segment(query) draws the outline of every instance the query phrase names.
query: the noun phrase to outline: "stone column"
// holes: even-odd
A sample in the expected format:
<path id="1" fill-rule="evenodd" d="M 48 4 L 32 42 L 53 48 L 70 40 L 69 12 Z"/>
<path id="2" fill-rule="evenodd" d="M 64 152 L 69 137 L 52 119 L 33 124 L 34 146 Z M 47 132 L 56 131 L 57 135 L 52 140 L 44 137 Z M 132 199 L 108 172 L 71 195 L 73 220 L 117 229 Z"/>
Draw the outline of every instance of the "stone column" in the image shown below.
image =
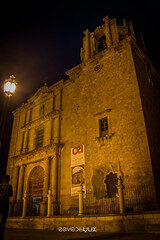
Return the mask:
<path id="1" fill-rule="evenodd" d="M 104 33 L 106 37 L 107 48 L 108 46 L 109 48 L 112 44 L 111 34 L 110 29 L 109 18 L 107 15 L 104 19 L 103 17 L 103 20 L 105 23 Z"/>
<path id="2" fill-rule="evenodd" d="M 47 199 L 48 197 L 47 211 L 47 217 L 50 217 L 51 215 L 51 201 L 52 197 L 51 190 L 51 189 L 48 190 Z"/>
<path id="3" fill-rule="evenodd" d="M 45 216 L 46 215 L 47 205 L 47 197 L 49 185 L 49 179 L 50 175 L 49 166 L 49 158 L 46 158 L 45 163 L 45 172 L 44 179 L 43 194 L 43 202 L 41 204 L 40 210 L 40 214 L 41 216 Z"/>
<path id="4" fill-rule="evenodd" d="M 83 43 L 84 47 L 83 45 L 85 58 L 86 61 L 90 59 L 90 33 L 88 29 L 83 32 L 85 34 L 85 38 L 84 38 Z"/>
<path id="5" fill-rule="evenodd" d="M 90 34 L 90 43 L 91 53 L 91 57 L 95 55 L 96 51 L 96 44 L 94 32 L 93 32 L 91 33 Z"/>
<path id="6" fill-rule="evenodd" d="M 23 204 L 22 217 L 24 218 L 26 216 L 27 204 L 27 192 L 25 192 L 23 198 Z"/>
<path id="7" fill-rule="evenodd" d="M 125 211 L 124 195 L 123 191 L 124 187 L 122 178 L 120 176 L 118 179 L 118 187 L 117 185 L 118 191 L 119 199 L 120 213 L 124 213 Z"/>
<path id="8" fill-rule="evenodd" d="M 14 173 L 12 184 L 13 188 L 13 197 L 11 201 L 10 202 L 9 216 L 15 215 L 14 214 L 14 209 L 16 201 L 17 195 L 17 189 L 18 177 L 18 173 L 19 169 L 18 166 L 15 166 L 14 170 L 13 174 Z"/>
<path id="9" fill-rule="evenodd" d="M 83 184 L 81 184 L 79 192 L 79 215 L 80 217 L 83 213 Z"/>
<path id="10" fill-rule="evenodd" d="M 23 153 L 24 146 L 25 134 L 25 130 L 22 134 L 22 139 L 20 152 Z"/>
<path id="11" fill-rule="evenodd" d="M 16 205 L 17 210 L 17 214 L 20 215 L 21 215 L 22 207 L 22 193 L 23 189 L 24 177 L 24 167 L 26 166 L 22 165 L 21 164 L 19 171 L 18 187 L 17 194 L 17 205 L 16 203 L 17 207 Z"/>
<path id="12" fill-rule="evenodd" d="M 51 172 L 52 170 L 52 177 L 51 181 L 53 182 L 51 182 L 53 197 L 53 214 L 57 214 L 57 187 L 58 181 L 57 183 L 58 178 L 57 180 L 58 176 L 58 170 L 57 168 L 58 164 L 57 160 L 58 162 L 57 154 L 52 160 L 52 167 Z"/>
<path id="13" fill-rule="evenodd" d="M 136 41 L 136 37 L 134 31 L 133 24 L 130 20 L 129 25 L 129 27 L 130 33 L 133 39 Z"/>
<path id="14" fill-rule="evenodd" d="M 113 44 L 117 44 L 119 41 L 119 37 L 117 25 L 115 17 L 114 19 L 110 19 L 110 27 L 111 33 Z"/>
<path id="15" fill-rule="evenodd" d="M 29 128 L 27 132 L 26 141 L 25 152 L 27 152 L 29 147 L 29 143 L 30 135 L 30 130 Z"/>
<path id="16" fill-rule="evenodd" d="M 24 173 L 24 167 L 26 166 L 22 165 L 21 164 L 19 171 L 18 187 L 17 196 L 17 201 L 22 200 L 22 193 L 23 187 Z"/>

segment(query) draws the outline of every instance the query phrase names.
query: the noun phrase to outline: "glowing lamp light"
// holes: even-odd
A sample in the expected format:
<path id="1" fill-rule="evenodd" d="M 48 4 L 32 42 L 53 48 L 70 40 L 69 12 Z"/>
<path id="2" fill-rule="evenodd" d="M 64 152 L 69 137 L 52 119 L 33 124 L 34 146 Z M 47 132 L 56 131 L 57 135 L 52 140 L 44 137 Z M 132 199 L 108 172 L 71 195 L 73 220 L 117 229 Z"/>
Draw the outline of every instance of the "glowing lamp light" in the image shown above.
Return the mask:
<path id="1" fill-rule="evenodd" d="M 15 78 L 12 74 L 12 76 L 10 76 L 10 78 L 5 81 L 4 86 L 4 92 L 8 97 L 9 95 L 9 97 L 13 95 L 16 89 L 16 83 Z"/>

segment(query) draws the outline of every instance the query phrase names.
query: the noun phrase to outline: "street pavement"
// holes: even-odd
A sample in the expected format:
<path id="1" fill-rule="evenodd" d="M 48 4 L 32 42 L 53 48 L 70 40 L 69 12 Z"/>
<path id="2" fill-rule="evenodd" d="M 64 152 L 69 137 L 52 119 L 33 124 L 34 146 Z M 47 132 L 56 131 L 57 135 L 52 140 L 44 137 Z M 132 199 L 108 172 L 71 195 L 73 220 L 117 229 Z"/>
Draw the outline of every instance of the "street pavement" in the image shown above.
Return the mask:
<path id="1" fill-rule="evenodd" d="M 110 233 L 98 233 L 100 232 L 94 233 L 87 233 L 77 232 L 79 233 L 73 232 L 59 232 L 55 231 L 39 230 L 29 230 L 23 229 L 25 230 L 19 229 L 6 229 L 5 236 L 5 240 L 74 240 L 78 239 L 95 240 L 160 240 L 160 233 Z"/>

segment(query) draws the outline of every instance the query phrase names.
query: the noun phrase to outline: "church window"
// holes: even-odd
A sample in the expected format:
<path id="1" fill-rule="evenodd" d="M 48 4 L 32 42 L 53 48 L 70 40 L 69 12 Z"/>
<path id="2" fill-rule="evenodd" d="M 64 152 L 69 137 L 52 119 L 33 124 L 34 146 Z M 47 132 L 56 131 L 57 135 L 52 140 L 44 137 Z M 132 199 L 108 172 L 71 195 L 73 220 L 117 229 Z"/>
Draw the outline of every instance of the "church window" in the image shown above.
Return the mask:
<path id="1" fill-rule="evenodd" d="M 104 34 L 100 39 L 99 37 L 98 44 L 98 52 L 100 52 L 107 48 L 106 40 L 106 36 Z"/>
<path id="2" fill-rule="evenodd" d="M 41 128 L 36 130 L 35 144 L 35 148 L 38 148 L 43 146 L 44 134 L 44 128 Z"/>
<path id="3" fill-rule="evenodd" d="M 108 133 L 108 121 L 107 117 L 105 117 L 101 119 L 100 118 L 99 123 L 100 137 L 103 137 L 107 135 Z"/>

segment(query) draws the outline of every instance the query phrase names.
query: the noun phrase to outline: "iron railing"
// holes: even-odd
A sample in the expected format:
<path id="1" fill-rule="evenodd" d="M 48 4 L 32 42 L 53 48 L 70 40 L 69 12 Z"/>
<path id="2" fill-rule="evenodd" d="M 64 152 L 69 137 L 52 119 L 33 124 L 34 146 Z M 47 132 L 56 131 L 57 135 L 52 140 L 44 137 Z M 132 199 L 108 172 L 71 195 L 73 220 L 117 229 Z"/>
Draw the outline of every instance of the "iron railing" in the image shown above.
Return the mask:
<path id="1" fill-rule="evenodd" d="M 125 212 L 138 212 L 151 211 L 160 210 L 160 182 L 155 184 L 146 184 L 136 185 L 124 186 L 123 191 L 124 198 Z M 83 196 L 83 215 L 110 214 L 116 214 L 120 213 L 119 200 L 119 196 L 117 192 L 114 197 L 111 198 L 107 196 L 107 191 L 100 192 L 92 193 L 85 193 Z M 79 196 L 73 197 L 69 195 L 61 195 L 58 203 L 59 215 L 77 216 L 79 213 Z M 27 206 L 29 210 L 27 212 L 26 216 L 40 215 L 40 209 L 33 211 L 32 205 L 32 201 L 30 197 L 28 197 L 28 202 Z M 19 202 L 16 207 L 14 207 L 14 215 L 20 216 L 22 213 L 23 202 Z M 54 207 L 54 196 L 52 202 L 52 210 Z M 51 215 L 53 215 L 53 211 L 51 211 Z M 46 206 L 47 208 L 47 203 Z"/>

